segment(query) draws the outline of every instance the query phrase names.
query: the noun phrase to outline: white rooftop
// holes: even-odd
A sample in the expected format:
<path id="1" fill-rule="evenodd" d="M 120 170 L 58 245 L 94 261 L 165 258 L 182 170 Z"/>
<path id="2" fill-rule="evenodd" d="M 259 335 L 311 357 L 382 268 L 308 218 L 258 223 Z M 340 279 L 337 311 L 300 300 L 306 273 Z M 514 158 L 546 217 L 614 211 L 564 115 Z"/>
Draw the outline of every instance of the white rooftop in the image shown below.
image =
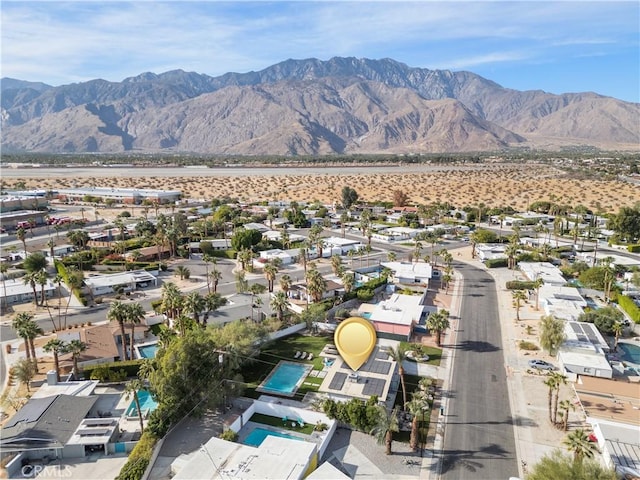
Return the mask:
<path id="1" fill-rule="evenodd" d="M 330 246 L 334 246 L 338 247 L 343 246 L 359 244 L 361 242 L 358 240 L 354 240 L 345 238 L 335 237 L 329 237 L 325 239 L 324 240 L 326 245 L 330 247 Z"/>
<path id="2" fill-rule="evenodd" d="M 144 270 L 125 272 L 106 275 L 99 275 L 86 278 L 85 283 L 90 286 L 97 287 L 101 286 L 103 287 L 107 286 L 126 285 L 132 284 L 136 282 L 142 282 L 146 281 L 150 282 L 155 281 L 156 278 L 150 273 Z"/>
<path id="3" fill-rule="evenodd" d="M 604 354 L 600 349 L 589 343 L 583 342 L 571 342 L 562 345 L 558 352 L 558 357 L 563 365 L 570 371 L 566 366 L 577 365 L 584 367 L 589 367 L 595 370 L 608 371 L 612 371 L 612 367 L 607 360 Z"/>
<path id="4" fill-rule="evenodd" d="M 567 283 L 566 279 L 563 276 L 559 268 L 548 262 L 519 262 L 519 269 L 525 274 L 529 280 L 534 281 L 538 278 L 543 280 L 544 284 L 561 286 Z"/>
<path id="5" fill-rule="evenodd" d="M 248 479 L 264 480 L 269 479 L 277 480 L 284 479 L 302 479 L 316 451 L 316 445 L 312 443 L 273 436 L 267 436 L 259 447 L 254 447 L 228 441 L 213 437 L 200 449 L 192 453 L 189 460 L 177 472 L 173 478 L 177 480 Z"/>
<path id="6" fill-rule="evenodd" d="M 80 396 L 88 396 L 92 395 L 97 384 L 99 383 L 98 380 L 88 380 L 84 381 L 60 382 L 54 385 L 50 385 L 46 382 L 32 394 L 32 398 L 43 398 L 63 394 L 61 395 Z"/>
<path id="7" fill-rule="evenodd" d="M 596 346 L 605 351 L 609 351 L 610 348 L 608 344 L 594 324 L 586 322 L 568 321 L 565 324 L 565 333 L 567 342 L 588 342 Z"/>
<path id="8" fill-rule="evenodd" d="M 21 277 L 17 279 L 11 279 L 5 280 L 0 291 L 2 297 L 6 297 L 8 298 L 17 295 L 24 295 L 34 292 L 31 286 L 28 282 L 26 285 Z M 54 284 L 48 278 L 44 288 L 45 292 L 53 290 L 56 288 Z M 38 283 L 36 287 L 37 294 L 40 295 L 41 291 L 41 287 Z"/>
<path id="9" fill-rule="evenodd" d="M 378 303 L 371 313 L 370 320 L 408 326 L 414 322 L 418 322 L 425 307 L 420 304 L 422 296 L 418 295 L 411 295 L 393 294 L 389 299 Z"/>
<path id="10" fill-rule="evenodd" d="M 393 271 L 396 277 L 407 278 L 415 278 L 430 279 L 432 276 L 432 267 L 430 263 L 426 262 L 382 262 L 381 265 Z"/>
<path id="11" fill-rule="evenodd" d="M 314 471 L 310 475 L 305 478 L 308 480 L 350 480 L 350 477 L 346 475 L 339 470 L 328 461 L 323 463 Z"/>

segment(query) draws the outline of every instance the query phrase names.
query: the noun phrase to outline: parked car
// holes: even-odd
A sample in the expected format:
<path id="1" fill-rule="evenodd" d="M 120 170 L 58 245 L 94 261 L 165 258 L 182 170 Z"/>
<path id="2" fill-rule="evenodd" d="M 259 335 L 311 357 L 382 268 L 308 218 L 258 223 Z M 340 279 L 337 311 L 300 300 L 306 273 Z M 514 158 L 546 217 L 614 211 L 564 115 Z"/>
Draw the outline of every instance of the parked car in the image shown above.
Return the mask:
<path id="1" fill-rule="evenodd" d="M 528 364 L 530 368 L 535 368 L 543 370 L 553 370 L 555 369 L 554 365 L 551 364 L 545 361 L 536 359 L 531 359 L 533 360 L 529 360 Z"/>

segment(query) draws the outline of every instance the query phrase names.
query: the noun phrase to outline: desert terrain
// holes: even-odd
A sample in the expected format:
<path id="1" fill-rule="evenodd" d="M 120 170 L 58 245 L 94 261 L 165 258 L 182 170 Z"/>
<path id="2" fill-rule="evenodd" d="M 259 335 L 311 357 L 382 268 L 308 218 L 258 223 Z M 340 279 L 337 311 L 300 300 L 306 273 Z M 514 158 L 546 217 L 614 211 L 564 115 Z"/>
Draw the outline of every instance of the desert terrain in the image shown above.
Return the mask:
<path id="1" fill-rule="evenodd" d="M 181 190 L 186 198 L 207 200 L 227 196 L 248 202 L 264 200 L 282 200 L 340 202 L 342 187 L 347 186 L 355 189 L 363 201 L 393 201 L 393 190 L 402 190 L 408 195 L 410 203 L 424 204 L 436 201 L 448 202 L 457 207 L 482 203 L 489 207 L 510 206 L 522 210 L 537 200 L 547 200 L 574 206 L 580 204 L 599 212 L 616 212 L 622 206 L 631 206 L 640 200 L 640 188 L 634 184 L 613 180 L 578 179 L 553 166 L 541 164 L 478 164 L 472 165 L 439 166 L 411 165 L 395 167 L 361 167 L 269 168 L 147 168 L 57 168 L 3 169 L 2 175 L 5 188 L 11 188 L 23 181 L 26 188 L 55 189 L 96 186 L 101 187 Z"/>

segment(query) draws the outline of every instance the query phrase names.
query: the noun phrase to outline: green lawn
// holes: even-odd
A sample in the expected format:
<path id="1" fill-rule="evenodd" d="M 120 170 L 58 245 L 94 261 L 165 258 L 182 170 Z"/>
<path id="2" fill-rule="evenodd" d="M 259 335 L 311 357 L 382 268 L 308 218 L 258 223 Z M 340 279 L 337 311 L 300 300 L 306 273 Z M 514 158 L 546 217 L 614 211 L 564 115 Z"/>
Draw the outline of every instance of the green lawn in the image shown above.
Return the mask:
<path id="1" fill-rule="evenodd" d="M 315 425 L 304 423 L 303 427 L 298 426 L 297 419 L 289 419 L 284 423 L 282 418 L 265 415 L 264 414 L 254 413 L 249 421 L 277 427 L 282 429 L 309 435 L 314 431 Z M 292 421 L 296 422 L 294 427 L 292 427 Z"/>
<path id="2" fill-rule="evenodd" d="M 298 362 L 313 365 L 314 370 L 322 370 L 323 364 L 319 354 L 332 337 L 294 335 L 286 338 L 279 339 L 264 346 L 259 356 L 253 361 L 244 365 L 241 372 L 247 385 L 245 395 L 251 398 L 258 398 L 260 393 L 254 391 L 279 361 L 284 360 Z M 300 399 L 309 391 L 317 391 L 322 380 L 315 377 L 307 377 L 306 382 L 316 385 L 315 387 L 303 384 L 296 394 L 296 398 Z M 313 353 L 314 357 L 312 361 L 298 360 L 294 358 L 296 351 Z"/>
<path id="3" fill-rule="evenodd" d="M 442 349 L 434 347 L 426 346 L 420 344 L 405 342 L 401 342 L 401 345 L 407 350 L 412 350 L 419 355 L 429 355 L 429 360 L 425 363 L 436 366 L 439 366 L 441 361 L 442 355 Z"/>

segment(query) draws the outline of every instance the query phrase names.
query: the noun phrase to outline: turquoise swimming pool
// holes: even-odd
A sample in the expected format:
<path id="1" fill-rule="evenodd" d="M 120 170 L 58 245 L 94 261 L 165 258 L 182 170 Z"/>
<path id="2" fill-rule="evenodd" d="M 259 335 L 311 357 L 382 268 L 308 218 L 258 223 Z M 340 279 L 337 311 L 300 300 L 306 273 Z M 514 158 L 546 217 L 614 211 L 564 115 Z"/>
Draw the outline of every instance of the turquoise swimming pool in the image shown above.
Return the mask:
<path id="1" fill-rule="evenodd" d="M 620 357 L 623 362 L 634 364 L 631 366 L 640 367 L 640 346 L 624 342 L 620 342 L 622 343 L 618 343 L 618 350 L 624 353 Z"/>
<path id="2" fill-rule="evenodd" d="M 269 436 L 273 436 L 301 441 L 305 441 L 301 438 L 293 435 L 287 434 L 283 432 L 265 429 L 266 428 L 257 427 L 249 433 L 242 443 L 246 445 L 257 447 L 261 445 L 264 440 Z"/>
<path id="3" fill-rule="evenodd" d="M 306 376 L 313 367 L 310 365 L 293 362 L 281 361 L 274 369 L 267 378 L 256 390 L 261 392 L 270 393 L 274 393 L 286 396 L 293 396 Z"/>
<path id="4" fill-rule="evenodd" d="M 147 359 L 151 358 L 155 358 L 157 351 L 158 347 L 158 343 L 154 343 L 150 344 L 136 346 L 136 350 L 138 351 L 138 356 L 141 358 Z"/>
<path id="5" fill-rule="evenodd" d="M 158 404 L 153 398 L 151 394 L 148 390 L 138 390 L 137 394 L 140 405 L 141 412 L 148 414 L 157 408 Z M 138 416 L 137 408 L 136 407 L 135 398 L 132 398 L 131 402 L 128 407 L 126 411 L 126 416 L 129 417 Z"/>

